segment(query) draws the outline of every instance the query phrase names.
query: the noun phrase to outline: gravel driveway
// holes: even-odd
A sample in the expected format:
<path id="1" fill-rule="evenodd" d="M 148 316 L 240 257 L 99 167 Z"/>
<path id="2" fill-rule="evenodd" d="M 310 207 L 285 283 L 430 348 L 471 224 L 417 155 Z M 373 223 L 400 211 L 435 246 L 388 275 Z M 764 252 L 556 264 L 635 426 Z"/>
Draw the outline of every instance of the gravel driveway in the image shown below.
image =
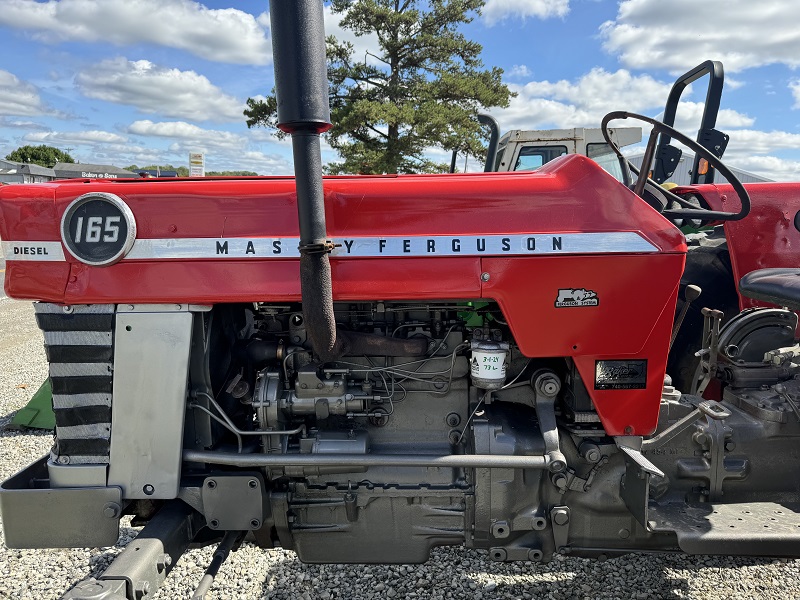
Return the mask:
<path id="1" fill-rule="evenodd" d="M 436 549 L 427 565 L 392 566 L 302 565 L 290 551 L 264 551 L 246 544 L 224 564 L 209 597 L 216 599 L 248 599 L 417 598 L 421 599 L 468 598 L 640 599 L 688 598 L 709 599 L 774 598 L 784 600 L 800 597 L 800 561 L 671 555 L 631 556 L 602 562 L 559 557 L 550 564 L 512 563 L 505 564 L 489 562 L 485 553 L 457 548 Z M 54 600 L 78 581 L 100 573 L 115 555 L 136 535 L 137 530 L 125 526 L 118 544 L 114 548 L 47 551 L 11 550 L 0 544 L 0 599 Z M 47 374 L 41 337 L 35 325 L 30 304 L 0 298 L 0 430 L 29 399 Z M 49 433 L 1 431 L 0 436 L 0 480 L 47 452 L 52 439 Z M 165 600 L 189 598 L 211 558 L 210 548 L 187 552 L 154 598 Z"/>

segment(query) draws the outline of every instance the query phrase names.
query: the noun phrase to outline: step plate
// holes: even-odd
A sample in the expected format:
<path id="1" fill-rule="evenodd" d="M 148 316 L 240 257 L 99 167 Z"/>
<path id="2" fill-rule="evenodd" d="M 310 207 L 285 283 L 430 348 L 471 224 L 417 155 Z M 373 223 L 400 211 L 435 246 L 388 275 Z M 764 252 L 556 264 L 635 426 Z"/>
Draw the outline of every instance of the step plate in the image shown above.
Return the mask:
<path id="1" fill-rule="evenodd" d="M 800 556 L 800 503 L 770 503 L 712 504 L 701 503 L 697 504 L 683 504 L 651 505 L 647 515 L 652 532 L 675 532 L 680 548 L 690 554 L 720 554 L 750 556 Z"/>

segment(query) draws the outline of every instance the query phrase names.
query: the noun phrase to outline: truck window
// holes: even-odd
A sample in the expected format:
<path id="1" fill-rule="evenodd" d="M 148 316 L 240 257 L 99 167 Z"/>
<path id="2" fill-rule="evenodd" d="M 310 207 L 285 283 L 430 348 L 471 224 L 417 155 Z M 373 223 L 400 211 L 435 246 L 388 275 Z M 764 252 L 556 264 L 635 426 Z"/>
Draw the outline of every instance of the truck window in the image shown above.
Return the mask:
<path id="1" fill-rule="evenodd" d="M 520 150 L 514 169 L 516 171 L 525 171 L 538 169 L 546 163 L 560 156 L 567 154 L 568 151 L 566 146 L 523 146 Z"/>
<path id="2" fill-rule="evenodd" d="M 618 157 L 611 149 L 607 143 L 602 142 L 600 143 L 588 143 L 586 146 L 586 152 L 587 156 L 595 161 L 605 170 L 623 184 L 627 184 L 623 170 Z"/>

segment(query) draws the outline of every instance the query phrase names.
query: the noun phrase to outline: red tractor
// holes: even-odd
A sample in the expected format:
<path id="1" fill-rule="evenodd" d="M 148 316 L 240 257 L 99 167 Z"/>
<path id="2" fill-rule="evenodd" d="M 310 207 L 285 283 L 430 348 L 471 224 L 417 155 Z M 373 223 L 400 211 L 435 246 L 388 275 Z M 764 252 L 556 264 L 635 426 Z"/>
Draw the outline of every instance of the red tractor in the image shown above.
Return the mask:
<path id="1" fill-rule="evenodd" d="M 150 598 L 189 544 L 221 543 L 197 594 L 202 597 L 222 559 L 247 535 L 263 547 L 283 546 L 307 562 L 424 562 L 435 545 L 458 545 L 486 549 L 495 561 L 547 561 L 556 553 L 603 557 L 644 550 L 800 557 L 799 348 L 793 343 L 797 317 L 789 309 L 759 309 L 741 314 L 720 331 L 716 312 L 708 312 L 700 383 L 719 382 L 717 402 L 664 385 L 687 244 L 672 219 L 724 220 L 730 228 L 760 206 L 762 186 L 742 187 L 713 153 L 660 123 L 655 129 L 687 143 L 731 181 L 731 188 L 701 187 L 672 195 L 640 178 L 632 191 L 584 155 L 563 156 L 534 172 L 388 177 L 321 177 L 319 135 L 328 125 L 322 6 L 318 0 L 273 0 L 270 4 L 281 128 L 292 134 L 297 177 L 180 179 L 82 180 L 4 187 L 0 193 L 0 233 L 7 262 L 6 294 L 34 300 L 50 366 L 57 437 L 51 452 L 2 484 L 0 498 L 6 544 L 13 548 L 106 546 L 117 542 L 120 516 L 132 513 L 146 528 L 99 578 L 71 589 L 66 598 Z M 800 309 L 795 274 L 754 272 L 742 286 L 743 294 Z M 774 223 L 766 218 L 751 228 L 774 236 Z M 696 207 L 688 192 L 697 193 L 709 206 Z"/>

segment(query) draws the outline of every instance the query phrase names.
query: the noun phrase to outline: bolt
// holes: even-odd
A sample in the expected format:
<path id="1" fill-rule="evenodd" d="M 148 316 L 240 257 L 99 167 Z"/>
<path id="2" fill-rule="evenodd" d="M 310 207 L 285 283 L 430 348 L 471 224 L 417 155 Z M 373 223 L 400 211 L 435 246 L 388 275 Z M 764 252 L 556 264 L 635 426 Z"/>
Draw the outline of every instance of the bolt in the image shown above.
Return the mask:
<path id="1" fill-rule="evenodd" d="M 253 479 L 251 479 L 250 481 L 249 479 L 248 486 L 252 489 L 256 489 L 258 486 L 258 481 Z"/>
<path id="2" fill-rule="evenodd" d="M 461 421 L 460 414 L 452 412 L 448 414 L 446 418 L 446 424 L 450 427 L 455 427 L 459 425 Z"/>
<path id="3" fill-rule="evenodd" d="M 537 387 L 539 392 L 547 396 L 554 396 L 560 391 L 561 385 L 558 379 L 551 375 L 544 375 L 537 379 Z"/>
<path id="4" fill-rule="evenodd" d="M 68 306 L 63 306 L 63 308 L 62 309 L 65 314 L 71 314 L 74 310 L 75 309 L 71 306 L 67 305 Z"/>
<path id="5" fill-rule="evenodd" d="M 260 520 L 258 519 L 252 519 L 250 522 L 251 527 L 255 530 L 260 528 L 261 524 Z"/>
<path id="6" fill-rule="evenodd" d="M 146 484 L 143 488 L 143 492 L 147 495 L 152 495 L 154 492 L 154 486 L 150 484 Z"/>
<path id="7" fill-rule="evenodd" d="M 725 444 L 725 449 L 727 452 L 731 452 L 735 450 L 736 446 L 735 442 L 731 441 L 727 441 Z"/>
<path id="8" fill-rule="evenodd" d="M 219 527 L 219 522 L 217 519 L 213 519 L 209 522 L 209 526 L 213 529 L 215 529 Z"/>
<path id="9" fill-rule="evenodd" d="M 156 561 L 156 566 L 159 573 L 164 571 L 168 567 L 172 564 L 172 559 L 170 555 L 165 553 Z"/>
<path id="10" fill-rule="evenodd" d="M 60 465 L 61 464 L 65 465 L 70 463 L 70 458 L 71 457 L 62 455 L 58 457 L 57 461 Z"/>
<path id="11" fill-rule="evenodd" d="M 490 274 L 487 272 L 483 272 L 480 277 L 481 281 L 484 282 L 488 282 L 490 279 Z"/>
<path id="12" fill-rule="evenodd" d="M 148 595 L 150 591 L 150 581 L 143 581 L 138 583 L 137 583 L 134 589 L 134 595 L 138 600 Z"/>
<path id="13" fill-rule="evenodd" d="M 104 517 L 109 518 L 115 518 L 119 515 L 120 507 L 115 503 L 107 503 L 103 509 L 103 513 Z"/>
<path id="14" fill-rule="evenodd" d="M 209 479 L 206 484 L 209 489 L 214 489 L 217 487 L 217 483 L 215 480 L 211 479 Z"/>
<path id="15" fill-rule="evenodd" d="M 561 526 L 566 525 L 569 521 L 569 514 L 566 509 L 557 509 L 552 513 L 552 518 L 555 524 Z"/>
<path id="16" fill-rule="evenodd" d="M 627 435 L 631 435 L 634 433 L 634 429 L 633 427 L 629 425 L 624 428 L 624 433 Z"/>

